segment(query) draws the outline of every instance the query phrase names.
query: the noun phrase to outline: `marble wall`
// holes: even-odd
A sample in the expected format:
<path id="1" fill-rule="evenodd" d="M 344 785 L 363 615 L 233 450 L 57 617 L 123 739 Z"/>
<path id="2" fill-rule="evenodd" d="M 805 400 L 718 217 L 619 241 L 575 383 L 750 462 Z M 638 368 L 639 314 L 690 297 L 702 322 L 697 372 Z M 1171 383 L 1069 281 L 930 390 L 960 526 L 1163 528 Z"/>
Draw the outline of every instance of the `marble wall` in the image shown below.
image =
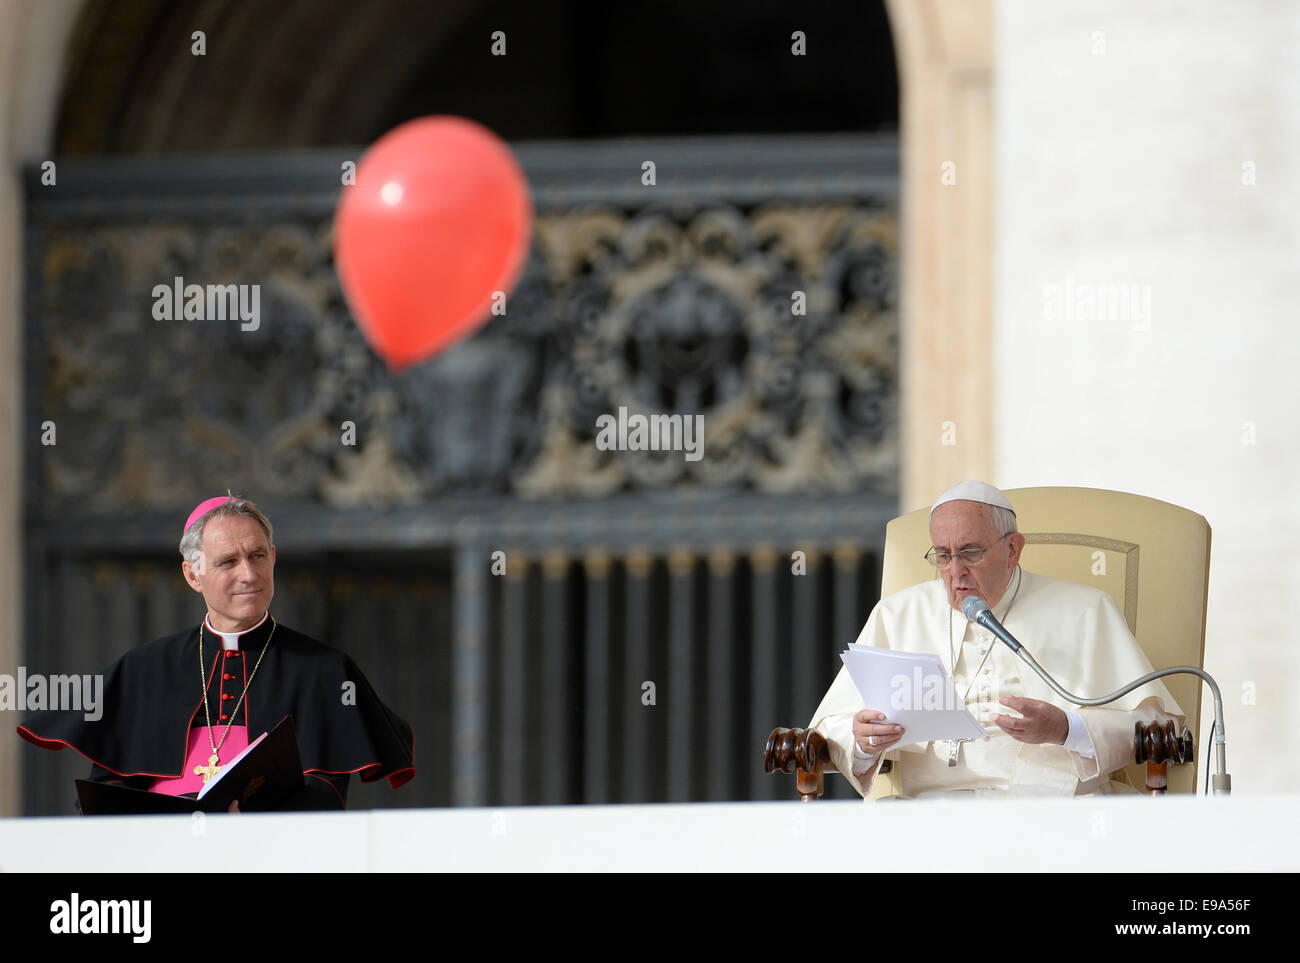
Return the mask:
<path id="1" fill-rule="evenodd" d="M 1300 763 L 1293 752 L 1278 752 L 1279 736 L 1300 724 L 1300 699 L 1294 695 L 1300 655 L 1289 633 L 1300 564 L 1291 550 L 1300 535 L 1300 503 L 1295 498 L 1300 462 L 1295 423 L 1300 344 L 1291 316 L 1300 302 L 1300 235 L 1295 214 L 1300 197 L 1300 81 L 1287 65 L 1300 41 L 1300 7 L 1257 0 L 1239 3 L 1003 0 L 997 10 L 996 479 L 1004 487 L 1063 484 L 1131 491 L 1178 504 L 1205 515 L 1213 529 L 1205 666 L 1224 691 L 1229 770 L 1237 793 L 1300 790 Z M 1205 701 L 1197 751 L 1208 745 L 1209 701 Z"/>

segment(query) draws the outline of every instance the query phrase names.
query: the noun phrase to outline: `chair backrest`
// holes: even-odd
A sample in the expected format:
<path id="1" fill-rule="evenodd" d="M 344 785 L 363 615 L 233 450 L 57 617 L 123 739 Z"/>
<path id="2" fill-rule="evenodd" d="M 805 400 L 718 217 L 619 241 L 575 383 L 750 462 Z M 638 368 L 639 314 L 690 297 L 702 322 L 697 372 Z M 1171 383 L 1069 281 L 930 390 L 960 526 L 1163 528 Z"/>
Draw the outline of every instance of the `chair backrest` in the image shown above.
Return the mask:
<path id="1" fill-rule="evenodd" d="M 1090 585 L 1109 593 L 1123 612 L 1134 635 L 1156 669 L 1183 663 L 1203 667 L 1205 624 L 1211 533 L 1207 520 L 1195 512 L 1148 497 L 1100 489 L 1045 487 L 1007 490 L 1005 494 L 1015 508 L 1019 530 L 1027 539 L 1021 565 L 1028 571 Z M 928 507 L 897 518 L 887 524 L 881 597 L 938 576 L 923 556 L 930 546 Z M 1194 735 L 1199 739 L 1200 681 L 1186 674 L 1166 677 L 1163 681 L 1186 714 Z M 1170 792 L 1195 792 L 1197 771 L 1210 747 L 1196 745 L 1196 765 L 1169 766 Z M 1144 766 L 1128 766 L 1128 782 L 1140 790 L 1144 787 Z M 1023 640 L 1031 652 L 1033 640 Z"/>

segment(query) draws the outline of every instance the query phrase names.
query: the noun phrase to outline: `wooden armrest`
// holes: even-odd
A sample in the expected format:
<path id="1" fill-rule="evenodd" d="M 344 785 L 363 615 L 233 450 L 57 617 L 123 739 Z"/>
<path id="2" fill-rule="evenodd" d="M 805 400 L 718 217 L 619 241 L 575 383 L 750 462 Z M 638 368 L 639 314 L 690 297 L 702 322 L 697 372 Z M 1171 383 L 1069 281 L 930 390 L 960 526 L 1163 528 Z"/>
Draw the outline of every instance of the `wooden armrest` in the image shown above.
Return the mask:
<path id="1" fill-rule="evenodd" d="M 770 733 L 764 752 L 764 768 L 767 773 L 778 771 L 796 774 L 796 787 L 802 801 L 815 801 L 824 791 L 823 770 L 831 765 L 828 746 L 824 737 L 814 730 L 778 728 Z"/>
<path id="2" fill-rule="evenodd" d="M 1164 723 L 1135 723 L 1134 748 L 1135 763 L 1146 763 L 1146 785 L 1149 792 L 1154 795 L 1166 793 L 1168 785 L 1168 764 L 1191 763 L 1194 759 L 1194 741 L 1190 727 L 1185 727 L 1180 735 L 1176 733 L 1174 723 L 1169 721 Z"/>
<path id="3" fill-rule="evenodd" d="M 827 740 L 817 731 L 794 728 L 776 728 L 770 733 L 764 752 L 764 768 L 769 774 L 777 771 L 796 774 L 796 787 L 802 802 L 815 801 L 824 791 L 824 771 L 837 771 L 831 759 Z M 892 765 L 890 760 L 884 760 L 881 766 L 881 773 L 889 772 Z"/>

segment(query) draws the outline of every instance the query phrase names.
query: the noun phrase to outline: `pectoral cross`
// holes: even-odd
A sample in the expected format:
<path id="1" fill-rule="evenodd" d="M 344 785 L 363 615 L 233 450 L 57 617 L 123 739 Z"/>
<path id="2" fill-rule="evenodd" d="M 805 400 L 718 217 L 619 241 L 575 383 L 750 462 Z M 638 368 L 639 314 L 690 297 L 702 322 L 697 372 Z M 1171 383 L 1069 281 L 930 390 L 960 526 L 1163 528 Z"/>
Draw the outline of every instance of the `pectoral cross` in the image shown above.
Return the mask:
<path id="1" fill-rule="evenodd" d="M 196 766 L 194 769 L 194 774 L 202 776 L 204 785 L 208 783 L 210 779 L 214 777 L 220 769 L 225 767 L 218 764 L 218 755 L 214 752 L 210 757 L 207 766 Z"/>
<path id="2" fill-rule="evenodd" d="M 965 739 L 959 739 L 957 740 L 949 740 L 950 747 L 947 763 L 948 768 L 954 768 L 957 766 L 961 743 L 971 740 Z"/>

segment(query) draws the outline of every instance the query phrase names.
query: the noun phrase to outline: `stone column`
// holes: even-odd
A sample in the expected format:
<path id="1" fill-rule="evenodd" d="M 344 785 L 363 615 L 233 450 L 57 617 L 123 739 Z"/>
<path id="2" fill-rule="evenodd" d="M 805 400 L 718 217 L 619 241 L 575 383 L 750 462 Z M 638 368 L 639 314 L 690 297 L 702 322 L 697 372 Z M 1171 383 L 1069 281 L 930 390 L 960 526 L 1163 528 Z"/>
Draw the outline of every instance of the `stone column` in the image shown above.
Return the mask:
<path id="1" fill-rule="evenodd" d="M 902 188 L 901 447 L 900 509 L 905 512 L 922 506 L 950 484 L 970 476 L 998 484 L 991 476 L 994 460 L 993 284 L 994 98 L 994 0 L 886 0 L 894 36 L 901 101 Z"/>

